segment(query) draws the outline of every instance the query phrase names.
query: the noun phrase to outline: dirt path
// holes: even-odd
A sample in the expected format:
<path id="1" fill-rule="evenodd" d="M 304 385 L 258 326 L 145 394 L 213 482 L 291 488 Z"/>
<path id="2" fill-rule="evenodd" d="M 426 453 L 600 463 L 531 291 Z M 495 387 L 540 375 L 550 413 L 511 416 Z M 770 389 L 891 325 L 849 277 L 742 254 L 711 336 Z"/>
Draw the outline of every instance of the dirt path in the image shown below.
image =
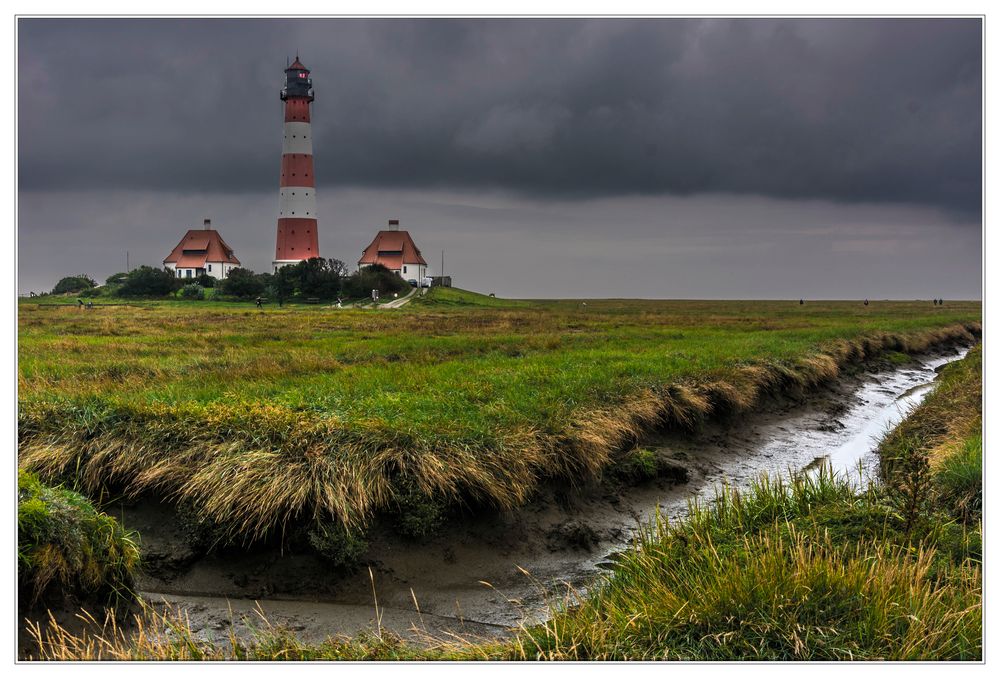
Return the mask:
<path id="1" fill-rule="evenodd" d="M 457 519 L 435 538 L 419 543 L 401 541 L 388 526 L 374 526 L 366 559 L 371 566 L 348 574 L 336 572 L 314 554 L 272 550 L 253 553 L 223 553 L 199 558 L 188 546 L 170 508 L 150 501 L 119 509 L 127 527 L 140 531 L 147 570 L 138 583 L 146 600 L 183 606 L 197 632 L 206 638 L 227 638 L 230 624 L 242 635 L 250 629 L 240 618 L 249 614 L 253 626 L 255 601 L 272 621 L 286 625 L 304 639 L 319 640 L 330 634 L 351 634 L 371 627 L 376 618 L 376 596 L 382 626 L 418 642 L 426 633 L 486 637 L 503 634 L 509 627 L 544 616 L 549 596 L 561 597 L 571 586 L 579 592 L 630 540 L 636 527 L 658 509 L 672 518 L 684 514 L 691 497 L 707 497 L 723 480 L 742 486 L 761 473 L 780 474 L 807 469 L 826 459 L 843 472 L 873 464 L 873 440 L 920 400 L 941 365 L 962 355 L 953 352 L 930 357 L 890 372 L 866 373 L 847 379 L 800 402 L 774 402 L 752 416 L 736 421 L 708 426 L 695 435 L 664 435 L 647 443 L 660 457 L 684 468 L 688 481 L 679 483 L 664 479 L 627 487 L 606 484 L 583 488 L 550 488 L 521 511 Z"/>
<path id="2" fill-rule="evenodd" d="M 399 308 L 403 306 L 413 299 L 415 298 L 418 288 L 414 287 L 404 296 L 387 303 L 378 305 L 378 308 L 383 309 L 390 309 Z"/>

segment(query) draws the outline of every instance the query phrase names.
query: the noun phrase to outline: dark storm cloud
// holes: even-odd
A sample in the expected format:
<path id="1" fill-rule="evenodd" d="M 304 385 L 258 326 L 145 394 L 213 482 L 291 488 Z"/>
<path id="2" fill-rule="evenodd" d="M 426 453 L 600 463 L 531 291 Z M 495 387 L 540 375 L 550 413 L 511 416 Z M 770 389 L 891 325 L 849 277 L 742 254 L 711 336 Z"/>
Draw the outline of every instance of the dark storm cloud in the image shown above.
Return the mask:
<path id="1" fill-rule="evenodd" d="M 950 19 L 842 20 L 551 20 L 54 20 L 21 20 L 19 36 L 19 159 L 22 190 L 111 189 L 246 192 L 266 191 L 277 184 L 281 116 L 278 96 L 285 56 L 298 51 L 313 73 L 317 94 L 314 112 L 317 172 L 319 186 L 498 188 L 542 196 L 599 196 L 720 192 L 839 201 L 922 203 L 970 214 L 979 210 L 981 171 L 981 46 L 979 21 Z"/>

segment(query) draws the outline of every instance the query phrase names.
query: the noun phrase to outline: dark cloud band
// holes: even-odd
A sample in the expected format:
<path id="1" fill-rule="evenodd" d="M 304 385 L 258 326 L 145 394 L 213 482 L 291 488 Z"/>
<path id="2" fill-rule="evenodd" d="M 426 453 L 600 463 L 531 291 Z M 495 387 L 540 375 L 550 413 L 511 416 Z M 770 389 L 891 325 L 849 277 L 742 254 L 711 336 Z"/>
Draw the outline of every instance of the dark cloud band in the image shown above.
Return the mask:
<path id="1" fill-rule="evenodd" d="M 281 138 L 280 86 L 285 56 L 298 51 L 313 73 L 317 97 L 314 110 L 316 173 L 319 186 L 498 188 L 544 197 L 721 192 L 853 202 L 921 203 L 971 213 L 979 210 L 981 191 L 981 25 L 978 19 L 907 19 L 697 20 L 693 19 L 357 20 L 231 20 L 21 19 L 19 27 L 19 186 L 28 190 L 103 189 L 254 192 L 277 186 Z"/>

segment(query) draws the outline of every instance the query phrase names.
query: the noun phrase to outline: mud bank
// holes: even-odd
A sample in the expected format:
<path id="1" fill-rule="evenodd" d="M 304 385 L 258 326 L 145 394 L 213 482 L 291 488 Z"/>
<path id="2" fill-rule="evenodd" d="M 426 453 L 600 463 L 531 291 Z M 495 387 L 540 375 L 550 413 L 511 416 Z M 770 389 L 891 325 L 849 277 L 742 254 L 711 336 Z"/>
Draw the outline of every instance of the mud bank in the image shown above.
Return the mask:
<path id="1" fill-rule="evenodd" d="M 770 400 L 752 414 L 706 426 L 697 432 L 660 435 L 643 443 L 675 473 L 649 482 L 628 486 L 608 480 L 588 487 L 548 487 L 533 503 L 515 512 L 457 518 L 433 539 L 419 543 L 403 541 L 388 528 L 375 526 L 366 558 L 369 566 L 345 574 L 310 553 L 270 550 L 249 553 L 226 552 L 201 557 L 188 546 L 182 526 L 170 507 L 150 500 L 114 510 L 129 528 L 141 534 L 145 568 L 138 585 L 147 602 L 183 609 L 198 637 L 224 642 L 233 633 L 243 638 L 262 626 L 261 612 L 271 624 L 284 625 L 305 641 L 319 641 L 330 635 L 355 633 L 379 625 L 412 640 L 451 634 L 480 638 L 504 635 L 511 626 L 545 615 L 547 596 L 558 596 L 562 587 L 582 588 L 628 544 L 637 525 L 659 510 L 669 516 L 681 516 L 693 497 L 708 497 L 723 481 L 742 486 L 761 473 L 780 474 L 811 469 L 827 460 L 842 472 L 873 467 L 873 440 L 901 419 L 927 393 L 939 367 L 964 355 L 964 349 L 920 357 L 895 369 L 861 370 L 800 399 Z"/>

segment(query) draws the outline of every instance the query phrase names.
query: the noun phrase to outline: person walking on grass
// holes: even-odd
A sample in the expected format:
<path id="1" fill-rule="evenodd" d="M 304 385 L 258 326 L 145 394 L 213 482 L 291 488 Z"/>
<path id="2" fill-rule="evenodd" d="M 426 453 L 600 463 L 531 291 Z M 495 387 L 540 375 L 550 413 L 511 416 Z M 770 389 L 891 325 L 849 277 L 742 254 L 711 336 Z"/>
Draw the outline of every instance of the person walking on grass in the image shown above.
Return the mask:
<path id="1" fill-rule="evenodd" d="M 256 308 L 262 308 L 262 299 L 259 295 L 256 299 Z"/>

